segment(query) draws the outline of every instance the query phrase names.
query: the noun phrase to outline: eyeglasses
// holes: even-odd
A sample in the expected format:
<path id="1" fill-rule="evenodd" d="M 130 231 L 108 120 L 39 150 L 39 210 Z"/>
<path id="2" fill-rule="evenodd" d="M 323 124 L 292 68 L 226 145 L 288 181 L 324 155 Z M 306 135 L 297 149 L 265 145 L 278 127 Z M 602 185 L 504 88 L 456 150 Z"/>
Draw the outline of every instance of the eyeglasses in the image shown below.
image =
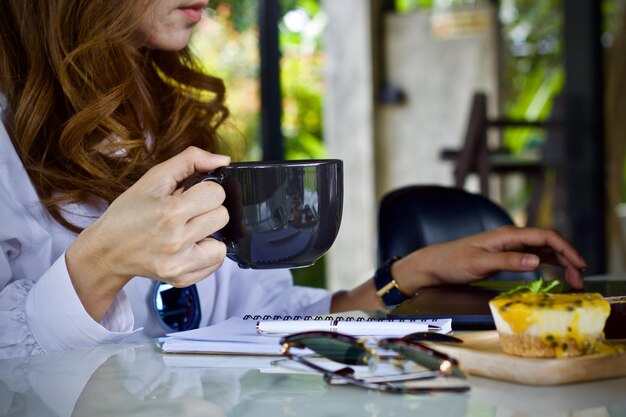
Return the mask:
<path id="1" fill-rule="evenodd" d="M 198 292 L 195 284 L 184 288 L 178 288 L 163 282 L 155 282 L 151 297 L 153 310 L 160 324 L 165 330 L 176 332 L 194 329 L 199 327 L 201 316 L 201 312 Z"/>
<path id="2" fill-rule="evenodd" d="M 365 388 L 394 393 L 464 392 L 470 389 L 468 385 L 456 386 L 435 385 L 431 386 L 413 386 L 404 382 L 431 379 L 439 377 L 454 377 L 466 380 L 466 375 L 460 368 L 457 360 L 441 352 L 434 350 L 416 340 L 434 339 L 422 333 L 418 333 L 399 338 L 387 338 L 379 340 L 367 338 L 358 338 L 338 333 L 323 331 L 312 331 L 292 334 L 281 338 L 282 354 L 287 358 L 322 373 L 325 381 L 330 384 L 350 384 Z M 291 353 L 292 348 L 308 349 L 327 359 L 347 365 L 367 366 L 373 374 L 382 360 L 381 355 L 375 347 L 394 353 L 392 362 L 396 372 L 384 375 L 372 375 L 364 377 L 357 377 L 353 368 L 347 367 L 336 370 L 330 370 L 308 359 L 309 355 Z M 442 341 L 457 342 L 460 340 L 450 336 L 438 335 L 437 340 Z M 413 372 L 407 367 L 411 362 L 427 369 Z"/>

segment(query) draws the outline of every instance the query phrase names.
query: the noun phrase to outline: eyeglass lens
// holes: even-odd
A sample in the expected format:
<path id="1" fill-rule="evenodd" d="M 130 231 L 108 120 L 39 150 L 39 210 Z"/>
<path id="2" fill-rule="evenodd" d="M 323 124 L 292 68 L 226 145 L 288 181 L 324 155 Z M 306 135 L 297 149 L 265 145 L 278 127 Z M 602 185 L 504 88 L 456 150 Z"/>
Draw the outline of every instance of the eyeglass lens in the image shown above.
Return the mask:
<path id="1" fill-rule="evenodd" d="M 402 337 L 403 340 L 407 340 L 415 342 L 419 342 L 423 341 L 428 342 L 459 343 L 463 343 L 463 340 L 458 338 L 451 335 L 432 332 L 417 332 L 406 335 Z"/>
<path id="2" fill-rule="evenodd" d="M 328 359 L 348 365 L 367 365 L 372 356 L 363 343 L 353 337 L 336 333 L 320 331 L 318 332 L 308 332 L 293 334 L 283 338 L 280 343 L 288 343 L 294 346 L 307 348 Z M 392 338 L 379 340 L 378 344 L 381 348 L 394 351 L 429 370 L 439 372 L 444 375 L 449 375 L 465 379 L 465 375 L 459 368 L 456 360 L 446 355 L 411 340 Z"/>
<path id="3" fill-rule="evenodd" d="M 172 331 L 181 331 L 193 329 L 198 327 L 200 319 L 197 291 L 195 286 L 183 288 L 177 288 L 165 283 L 160 282 L 156 290 L 154 304 L 159 317 Z"/>
<path id="4" fill-rule="evenodd" d="M 366 365 L 370 354 L 363 345 L 356 343 L 356 340 L 350 337 L 343 337 L 337 334 L 318 332 L 311 332 L 300 336 L 294 335 L 294 337 L 286 338 L 282 342 L 294 343 L 299 347 L 307 348 L 328 359 L 341 363 L 349 365 Z"/>
<path id="5" fill-rule="evenodd" d="M 446 355 L 415 342 L 401 339 L 386 339 L 381 341 L 381 347 L 395 351 L 401 355 L 430 370 L 440 371 L 443 375 L 449 375 L 461 378 L 466 378 L 465 374 L 458 369 L 456 360 Z"/>

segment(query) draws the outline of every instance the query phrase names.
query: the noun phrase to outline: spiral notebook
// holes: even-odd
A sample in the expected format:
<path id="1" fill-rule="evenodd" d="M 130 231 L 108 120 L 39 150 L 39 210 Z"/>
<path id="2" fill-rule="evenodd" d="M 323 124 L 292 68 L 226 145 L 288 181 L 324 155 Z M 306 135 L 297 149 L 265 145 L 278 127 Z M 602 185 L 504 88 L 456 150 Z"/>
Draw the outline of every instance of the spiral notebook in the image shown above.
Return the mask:
<path id="1" fill-rule="evenodd" d="M 218 324 L 188 331 L 168 334 L 161 346 L 163 353 L 237 354 L 250 355 L 281 355 L 280 336 L 287 333 L 294 333 L 298 331 L 326 330 L 326 327 L 336 326 L 336 330 L 356 336 L 399 337 L 418 331 L 431 331 L 439 333 L 449 333 L 453 327 L 451 319 L 442 318 L 434 319 L 405 319 L 391 320 L 379 318 L 371 318 L 329 315 L 323 316 L 284 317 L 280 316 L 246 316 L 242 318 L 232 318 Z M 284 331 L 272 332 L 272 334 L 261 334 L 258 329 L 265 323 L 274 326 L 281 326 Z"/>

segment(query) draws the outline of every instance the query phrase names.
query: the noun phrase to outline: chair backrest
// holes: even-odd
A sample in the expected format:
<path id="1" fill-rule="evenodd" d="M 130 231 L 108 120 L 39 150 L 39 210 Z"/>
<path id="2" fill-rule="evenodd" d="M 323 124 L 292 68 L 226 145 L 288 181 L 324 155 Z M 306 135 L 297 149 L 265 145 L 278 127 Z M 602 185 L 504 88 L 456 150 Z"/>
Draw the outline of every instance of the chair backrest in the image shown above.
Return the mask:
<path id="1" fill-rule="evenodd" d="M 413 251 L 432 244 L 447 242 L 502 226 L 514 224 L 512 219 L 502 208 L 488 198 L 459 189 L 440 186 L 420 185 L 405 187 L 392 191 L 383 197 L 380 205 L 378 217 L 378 259 L 379 265 L 391 256 L 404 256 Z M 532 280 L 539 276 L 538 272 L 517 273 L 511 272 L 501 272 L 489 278 L 504 280 Z"/>

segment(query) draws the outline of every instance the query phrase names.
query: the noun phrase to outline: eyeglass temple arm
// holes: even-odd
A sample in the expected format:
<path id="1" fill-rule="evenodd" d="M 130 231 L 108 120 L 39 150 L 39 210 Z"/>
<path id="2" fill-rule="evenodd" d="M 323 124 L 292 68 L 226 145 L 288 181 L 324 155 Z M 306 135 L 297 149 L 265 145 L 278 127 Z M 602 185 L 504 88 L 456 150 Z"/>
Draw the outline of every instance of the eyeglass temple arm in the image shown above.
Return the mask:
<path id="1" fill-rule="evenodd" d="M 469 386 L 457 386 L 449 387 L 445 386 L 435 387 L 400 387 L 392 384 L 391 382 L 403 382 L 403 379 L 396 379 L 393 381 L 386 381 L 382 380 L 383 377 L 364 380 L 353 377 L 354 370 L 348 366 L 335 371 L 328 370 L 308 360 L 302 356 L 291 354 L 288 349 L 283 351 L 283 355 L 290 359 L 316 370 L 322 374 L 325 381 L 331 385 L 336 384 L 335 380 L 340 379 L 347 383 L 370 389 L 396 393 L 422 393 L 445 392 L 465 392 L 469 390 Z M 439 371 L 423 372 L 424 378 L 418 379 L 430 379 L 441 375 Z M 414 373 L 412 380 L 416 379 Z"/>

